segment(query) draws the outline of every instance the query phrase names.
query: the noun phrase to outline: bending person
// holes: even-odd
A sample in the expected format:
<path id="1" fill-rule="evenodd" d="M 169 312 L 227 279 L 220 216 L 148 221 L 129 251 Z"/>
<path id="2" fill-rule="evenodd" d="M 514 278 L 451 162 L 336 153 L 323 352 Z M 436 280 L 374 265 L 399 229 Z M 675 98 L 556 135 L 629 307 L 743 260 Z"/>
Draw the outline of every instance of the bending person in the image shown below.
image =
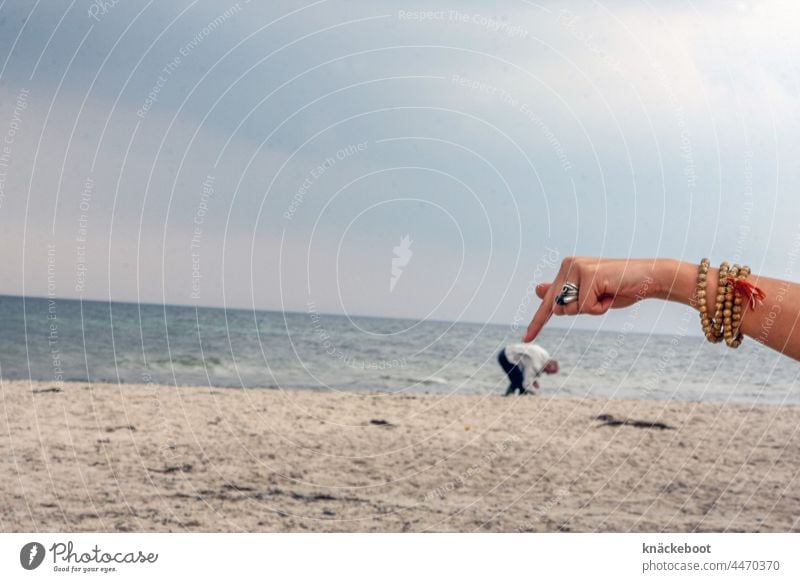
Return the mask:
<path id="1" fill-rule="evenodd" d="M 535 344 L 516 343 L 506 346 L 498 355 L 498 361 L 511 382 L 504 396 L 508 396 L 518 391 L 520 395 L 529 393 L 529 389 L 539 389 L 538 378 L 543 372 L 549 374 L 557 373 L 559 369 L 558 362 L 552 359 L 546 350 Z"/>

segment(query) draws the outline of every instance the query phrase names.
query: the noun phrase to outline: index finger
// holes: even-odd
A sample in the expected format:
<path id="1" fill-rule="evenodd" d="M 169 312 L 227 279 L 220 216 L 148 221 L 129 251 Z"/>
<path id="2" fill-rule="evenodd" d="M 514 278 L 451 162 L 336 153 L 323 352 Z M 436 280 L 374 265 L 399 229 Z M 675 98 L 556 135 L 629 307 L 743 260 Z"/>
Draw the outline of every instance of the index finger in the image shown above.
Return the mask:
<path id="1" fill-rule="evenodd" d="M 553 291 L 555 286 L 551 285 L 544 297 L 539 307 L 527 329 L 526 333 L 523 339 L 524 342 L 529 342 L 534 340 L 553 314 L 553 308 L 554 302 Z"/>

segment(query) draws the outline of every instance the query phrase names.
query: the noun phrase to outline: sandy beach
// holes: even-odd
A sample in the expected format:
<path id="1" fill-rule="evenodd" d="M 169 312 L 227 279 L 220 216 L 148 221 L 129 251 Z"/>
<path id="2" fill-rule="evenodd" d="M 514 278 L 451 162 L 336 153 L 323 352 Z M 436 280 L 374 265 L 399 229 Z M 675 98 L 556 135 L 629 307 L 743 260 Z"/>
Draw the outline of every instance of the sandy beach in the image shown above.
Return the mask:
<path id="1" fill-rule="evenodd" d="M 326 393 L 307 391 L 251 390 L 75 383 L 57 387 L 47 383 L 5 380 L 2 384 L 0 446 L 0 530 L 5 531 L 268 531 L 494 531 L 498 532 L 587 531 L 800 531 L 800 408 L 710 403 L 576 399 L 552 397 L 447 396 Z M 631 422 L 620 424 L 596 420 L 600 414 Z"/>

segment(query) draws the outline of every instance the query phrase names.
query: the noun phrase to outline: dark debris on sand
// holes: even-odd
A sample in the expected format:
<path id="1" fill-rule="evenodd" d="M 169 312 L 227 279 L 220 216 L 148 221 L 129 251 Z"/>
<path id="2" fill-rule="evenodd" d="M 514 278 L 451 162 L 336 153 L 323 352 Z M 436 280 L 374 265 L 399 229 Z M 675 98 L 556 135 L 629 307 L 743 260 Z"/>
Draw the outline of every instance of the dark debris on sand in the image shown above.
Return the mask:
<path id="1" fill-rule="evenodd" d="M 38 389 L 31 390 L 33 394 L 54 393 L 59 393 L 63 392 L 63 389 L 59 387 L 52 386 L 48 388 Z"/>
<path id="2" fill-rule="evenodd" d="M 602 414 L 595 417 L 595 420 L 599 421 L 603 424 L 598 425 L 599 427 L 608 426 L 632 426 L 638 428 L 646 428 L 664 430 L 673 430 L 676 428 L 660 422 L 636 420 L 625 418 L 619 418 L 609 414 Z"/>

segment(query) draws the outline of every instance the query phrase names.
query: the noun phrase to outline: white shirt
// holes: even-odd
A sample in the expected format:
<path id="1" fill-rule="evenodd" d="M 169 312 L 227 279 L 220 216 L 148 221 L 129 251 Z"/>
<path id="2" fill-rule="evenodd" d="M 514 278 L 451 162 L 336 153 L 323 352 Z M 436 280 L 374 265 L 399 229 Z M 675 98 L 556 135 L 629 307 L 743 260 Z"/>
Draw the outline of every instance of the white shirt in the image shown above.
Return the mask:
<path id="1" fill-rule="evenodd" d="M 506 346 L 505 351 L 506 358 L 513 364 L 517 365 L 522 369 L 524 377 L 524 382 L 523 386 L 529 387 L 542 371 L 546 364 L 551 358 L 548 352 L 540 346 L 530 343 L 517 343 Z"/>

